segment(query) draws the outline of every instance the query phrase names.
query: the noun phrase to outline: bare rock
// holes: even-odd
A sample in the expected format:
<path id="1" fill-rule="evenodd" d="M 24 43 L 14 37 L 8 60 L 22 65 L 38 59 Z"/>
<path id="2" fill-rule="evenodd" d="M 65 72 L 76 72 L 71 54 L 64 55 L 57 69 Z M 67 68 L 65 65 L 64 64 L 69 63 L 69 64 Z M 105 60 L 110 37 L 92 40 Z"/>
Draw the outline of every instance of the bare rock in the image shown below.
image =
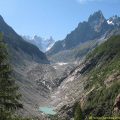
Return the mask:
<path id="1" fill-rule="evenodd" d="M 114 111 L 113 111 L 115 115 L 119 115 L 120 113 L 120 93 L 119 93 L 115 100 L 114 107 Z"/>

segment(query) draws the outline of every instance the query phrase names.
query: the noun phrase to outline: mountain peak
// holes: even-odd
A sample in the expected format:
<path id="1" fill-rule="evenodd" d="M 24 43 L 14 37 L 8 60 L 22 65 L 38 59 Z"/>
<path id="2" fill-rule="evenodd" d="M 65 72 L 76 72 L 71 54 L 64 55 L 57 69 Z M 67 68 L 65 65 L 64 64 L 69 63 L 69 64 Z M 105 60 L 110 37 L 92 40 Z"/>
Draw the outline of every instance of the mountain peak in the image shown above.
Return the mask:
<path id="1" fill-rule="evenodd" d="M 50 38 L 46 39 L 43 38 L 37 35 L 36 35 L 32 38 L 33 37 L 25 36 L 26 35 L 22 36 L 24 40 L 25 40 L 37 46 L 41 51 L 45 52 L 51 48 L 55 42 L 55 41 L 51 35 Z"/>
<path id="2" fill-rule="evenodd" d="M 6 24 L 2 16 L 0 14 L 0 22 L 1 26 L 2 24 Z"/>
<path id="3" fill-rule="evenodd" d="M 94 14 L 98 14 L 102 16 L 103 16 L 103 14 L 101 10 L 97 10 L 99 11 L 94 12 Z"/>
<path id="4" fill-rule="evenodd" d="M 118 15 L 113 15 L 115 16 L 110 17 L 107 21 L 108 24 L 113 25 L 120 26 L 120 17 L 116 16 Z"/>
<path id="5" fill-rule="evenodd" d="M 95 12 L 91 15 L 90 16 L 88 19 L 88 21 L 89 23 L 97 20 L 105 19 L 101 10 L 100 10 L 96 12 Z"/>
<path id="6" fill-rule="evenodd" d="M 38 41 L 43 41 L 41 40 L 44 39 L 39 36 L 35 35 L 33 39 L 37 40 Z"/>
<path id="7" fill-rule="evenodd" d="M 88 22 L 93 29 L 97 32 L 99 32 L 101 30 L 101 26 L 105 23 L 106 20 L 104 16 L 103 15 L 102 11 L 100 9 L 99 11 L 95 12 L 91 15 L 90 16 L 88 19 Z"/>
<path id="8" fill-rule="evenodd" d="M 103 17 L 104 18 L 103 14 L 101 10 L 95 12 L 91 15 L 90 16 L 88 20 L 89 21 L 94 18 L 95 20 L 96 17 L 99 18 Z"/>
<path id="9" fill-rule="evenodd" d="M 0 20 L 3 20 L 3 18 L 0 14 Z"/>

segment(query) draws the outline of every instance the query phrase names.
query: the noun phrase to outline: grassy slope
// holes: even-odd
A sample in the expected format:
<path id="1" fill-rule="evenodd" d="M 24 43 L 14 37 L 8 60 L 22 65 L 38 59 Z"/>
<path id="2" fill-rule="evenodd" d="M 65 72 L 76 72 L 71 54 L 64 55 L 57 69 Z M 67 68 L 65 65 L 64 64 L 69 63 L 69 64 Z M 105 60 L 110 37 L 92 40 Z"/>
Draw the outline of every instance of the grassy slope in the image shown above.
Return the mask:
<path id="1" fill-rule="evenodd" d="M 116 97 L 120 92 L 120 36 L 113 36 L 115 37 L 111 37 L 109 40 L 102 44 L 98 47 L 92 52 L 87 56 L 87 60 L 95 60 L 96 62 L 96 66 L 89 72 L 89 76 L 88 83 L 86 87 L 86 89 L 87 91 L 91 89 L 94 85 L 95 89 L 87 96 L 87 101 L 84 107 L 84 112 L 85 116 L 91 114 L 94 116 L 112 116 L 113 114 L 113 109 L 114 101 Z M 111 75 L 113 81 L 107 86 L 105 83 L 105 82 Z"/>

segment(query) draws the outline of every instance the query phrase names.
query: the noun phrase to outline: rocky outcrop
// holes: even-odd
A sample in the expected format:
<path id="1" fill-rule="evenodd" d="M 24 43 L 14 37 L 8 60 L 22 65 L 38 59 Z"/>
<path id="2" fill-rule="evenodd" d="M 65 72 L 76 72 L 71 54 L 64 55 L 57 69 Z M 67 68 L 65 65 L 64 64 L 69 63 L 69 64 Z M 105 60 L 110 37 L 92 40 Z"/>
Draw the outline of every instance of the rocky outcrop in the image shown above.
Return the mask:
<path id="1" fill-rule="evenodd" d="M 115 115 L 119 115 L 120 113 L 120 94 L 118 94 L 115 100 L 114 104 L 114 108 L 113 112 Z"/>
<path id="2" fill-rule="evenodd" d="M 119 71 L 116 71 L 116 72 L 108 76 L 108 78 L 106 78 L 105 82 L 104 80 L 104 84 L 108 87 L 110 87 L 113 83 L 118 82 L 120 81 L 120 75 Z M 113 69 L 113 71 L 114 71 L 114 70 Z"/>

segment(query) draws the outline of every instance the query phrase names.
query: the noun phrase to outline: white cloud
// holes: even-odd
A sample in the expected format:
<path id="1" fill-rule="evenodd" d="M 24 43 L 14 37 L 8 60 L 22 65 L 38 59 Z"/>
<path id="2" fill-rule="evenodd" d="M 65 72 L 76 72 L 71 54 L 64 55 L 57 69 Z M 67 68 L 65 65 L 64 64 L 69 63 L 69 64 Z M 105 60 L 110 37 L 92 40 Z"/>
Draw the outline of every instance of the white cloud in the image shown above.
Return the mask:
<path id="1" fill-rule="evenodd" d="M 104 0 L 76 0 L 81 4 L 83 4 L 89 2 L 99 2 Z"/>

